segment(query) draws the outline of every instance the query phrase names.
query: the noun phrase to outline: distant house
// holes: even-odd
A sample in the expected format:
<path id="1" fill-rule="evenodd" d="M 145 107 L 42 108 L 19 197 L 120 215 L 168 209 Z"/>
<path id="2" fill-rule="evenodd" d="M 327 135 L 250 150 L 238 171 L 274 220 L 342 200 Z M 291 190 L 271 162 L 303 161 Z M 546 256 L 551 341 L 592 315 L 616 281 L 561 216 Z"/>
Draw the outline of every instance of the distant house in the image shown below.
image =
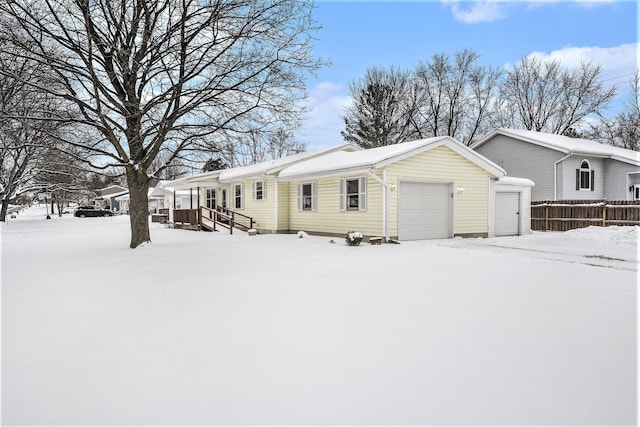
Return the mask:
<path id="1" fill-rule="evenodd" d="M 129 192 L 127 188 L 119 185 L 112 185 L 102 189 L 96 190 L 97 197 L 93 199 L 95 204 L 103 208 L 107 208 L 116 211 L 120 211 L 120 202 L 118 199 L 118 197 L 128 194 Z"/>
<path id="2" fill-rule="evenodd" d="M 536 183 L 532 191 L 532 200 L 597 200 L 605 198 L 609 200 L 640 200 L 640 153 L 625 149 L 599 143 L 595 141 L 533 131 L 506 129 L 498 129 L 470 147 L 476 151 L 499 165 L 510 175 L 526 178 Z"/>
<path id="3" fill-rule="evenodd" d="M 527 215 L 531 182 L 527 180 L 507 180 L 502 168 L 450 137 L 438 137 L 365 150 L 349 143 L 249 166 L 206 173 L 166 183 L 162 187 L 183 191 L 188 188 L 198 194 L 202 215 L 207 218 L 207 210 L 228 209 L 252 218 L 254 226 L 260 233 L 294 233 L 301 230 L 320 235 L 343 236 L 349 231 L 358 231 L 365 235 L 404 240 L 447 238 L 458 236 L 491 236 L 513 234 L 527 234 L 530 229 Z M 516 227 L 496 227 L 494 212 L 508 212 L 505 218 Z M 507 199 L 499 193 L 516 193 L 516 198 Z"/>

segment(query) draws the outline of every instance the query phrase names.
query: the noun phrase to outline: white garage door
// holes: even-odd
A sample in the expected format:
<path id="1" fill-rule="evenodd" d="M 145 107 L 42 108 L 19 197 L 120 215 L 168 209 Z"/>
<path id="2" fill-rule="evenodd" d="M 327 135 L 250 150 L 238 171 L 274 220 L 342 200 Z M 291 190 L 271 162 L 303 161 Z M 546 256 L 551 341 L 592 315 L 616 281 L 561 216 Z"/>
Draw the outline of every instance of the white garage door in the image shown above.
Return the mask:
<path id="1" fill-rule="evenodd" d="M 414 240 L 448 238 L 452 236 L 453 229 L 451 188 L 450 184 L 413 182 L 400 182 L 399 189 L 398 222 L 398 240 Z"/>
<path id="2" fill-rule="evenodd" d="M 504 236 L 519 235 L 520 227 L 519 228 L 520 216 L 520 193 L 516 192 L 497 192 L 495 199 L 495 236 Z"/>

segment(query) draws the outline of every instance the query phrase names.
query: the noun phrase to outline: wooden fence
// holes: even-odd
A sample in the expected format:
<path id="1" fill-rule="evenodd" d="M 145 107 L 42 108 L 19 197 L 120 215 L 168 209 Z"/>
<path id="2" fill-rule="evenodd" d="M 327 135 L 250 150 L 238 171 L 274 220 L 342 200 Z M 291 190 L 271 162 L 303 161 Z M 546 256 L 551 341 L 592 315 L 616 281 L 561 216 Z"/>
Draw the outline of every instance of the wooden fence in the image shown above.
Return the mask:
<path id="1" fill-rule="evenodd" d="M 640 225 L 640 201 L 610 201 L 606 200 L 578 200 L 556 201 L 535 201 L 531 203 L 531 229 L 545 231 L 564 231 L 591 226 L 630 225 Z"/>

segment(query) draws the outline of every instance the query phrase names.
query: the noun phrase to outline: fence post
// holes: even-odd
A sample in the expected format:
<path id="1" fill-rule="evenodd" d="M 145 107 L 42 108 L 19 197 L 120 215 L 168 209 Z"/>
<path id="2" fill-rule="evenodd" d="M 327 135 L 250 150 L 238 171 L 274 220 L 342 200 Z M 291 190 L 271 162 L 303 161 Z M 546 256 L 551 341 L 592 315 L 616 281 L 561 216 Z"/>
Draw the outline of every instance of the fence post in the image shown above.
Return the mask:
<path id="1" fill-rule="evenodd" d="M 602 218 L 602 227 L 606 227 L 606 216 L 607 204 L 607 200 L 605 199 L 603 199 Z"/>
<path id="2" fill-rule="evenodd" d="M 545 202 L 545 231 L 548 231 L 549 229 L 549 220 L 548 211 L 549 207 L 548 202 Z"/>

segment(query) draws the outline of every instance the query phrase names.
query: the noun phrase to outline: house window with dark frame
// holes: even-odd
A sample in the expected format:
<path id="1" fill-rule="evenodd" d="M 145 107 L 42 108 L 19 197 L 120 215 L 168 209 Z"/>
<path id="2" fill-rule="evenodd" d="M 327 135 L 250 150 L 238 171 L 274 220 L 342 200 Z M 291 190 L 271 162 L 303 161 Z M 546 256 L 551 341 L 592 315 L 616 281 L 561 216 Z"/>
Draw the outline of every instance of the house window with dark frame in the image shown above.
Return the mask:
<path id="1" fill-rule="evenodd" d="M 576 170 L 576 190 L 583 191 L 594 191 L 594 182 L 595 172 L 591 168 L 590 164 L 587 160 L 583 160 L 580 164 L 580 168 Z"/>
<path id="2" fill-rule="evenodd" d="M 217 203 L 216 190 L 214 189 L 207 189 L 206 192 L 206 207 L 215 211 Z"/>

